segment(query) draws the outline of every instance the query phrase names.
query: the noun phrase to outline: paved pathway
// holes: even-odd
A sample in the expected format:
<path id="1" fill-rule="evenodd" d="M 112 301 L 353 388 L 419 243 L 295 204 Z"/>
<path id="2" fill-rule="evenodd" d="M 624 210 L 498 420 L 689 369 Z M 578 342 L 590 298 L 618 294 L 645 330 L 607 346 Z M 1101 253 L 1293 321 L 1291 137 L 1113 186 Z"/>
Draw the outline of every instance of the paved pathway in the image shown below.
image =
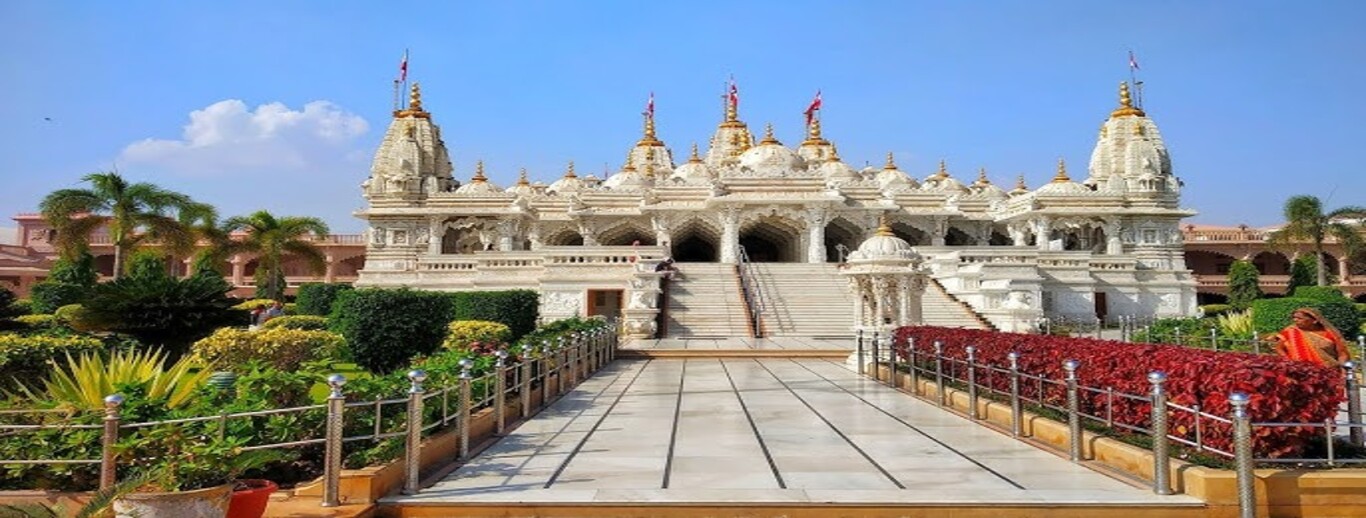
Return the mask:
<path id="1" fill-rule="evenodd" d="M 680 338 L 632 340 L 621 346 L 625 350 L 656 350 L 660 349 L 677 350 L 852 350 L 856 347 L 853 339 L 828 339 L 808 337 L 783 337 L 761 338 L 724 337 L 708 338 Z"/>
<path id="2" fill-rule="evenodd" d="M 1199 503 L 1185 496 L 1163 497 L 1086 469 L 857 375 L 839 363 L 822 360 L 765 359 L 618 360 L 439 483 L 416 495 L 385 500 L 410 503 L 459 502 L 601 503 L 616 502 L 748 502 L 937 503 L 970 502 L 1029 503 Z"/>

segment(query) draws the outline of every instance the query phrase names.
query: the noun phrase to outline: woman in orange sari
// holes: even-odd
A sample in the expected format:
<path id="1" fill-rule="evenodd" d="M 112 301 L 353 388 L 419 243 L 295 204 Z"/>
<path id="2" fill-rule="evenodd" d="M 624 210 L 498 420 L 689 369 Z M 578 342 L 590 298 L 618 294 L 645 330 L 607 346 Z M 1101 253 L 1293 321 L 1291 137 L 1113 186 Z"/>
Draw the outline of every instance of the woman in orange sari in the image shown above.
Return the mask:
<path id="1" fill-rule="evenodd" d="M 1277 341 L 1276 349 L 1277 353 L 1292 360 L 1313 362 L 1325 366 L 1337 368 L 1350 359 L 1350 353 L 1341 334 L 1337 330 L 1320 312 L 1312 308 L 1298 308 L 1291 315 L 1292 325 L 1286 327 L 1276 335 Z"/>

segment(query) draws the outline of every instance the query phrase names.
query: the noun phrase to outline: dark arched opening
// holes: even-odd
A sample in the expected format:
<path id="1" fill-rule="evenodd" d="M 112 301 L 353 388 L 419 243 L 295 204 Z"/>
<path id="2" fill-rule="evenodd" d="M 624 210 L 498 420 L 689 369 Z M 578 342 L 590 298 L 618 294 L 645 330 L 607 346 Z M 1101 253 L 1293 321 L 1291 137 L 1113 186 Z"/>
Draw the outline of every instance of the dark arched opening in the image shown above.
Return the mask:
<path id="1" fill-rule="evenodd" d="M 945 244 L 948 246 L 967 246 L 976 244 L 976 239 L 969 235 L 964 231 L 954 227 L 950 227 L 945 236 Z"/>
<path id="2" fill-rule="evenodd" d="M 825 258 L 826 262 L 842 262 L 850 252 L 856 250 L 860 243 L 862 233 L 859 228 L 843 219 L 836 219 L 827 225 L 824 232 Z"/>
<path id="3" fill-rule="evenodd" d="M 743 247 L 750 261 L 755 262 L 804 262 L 800 250 L 799 230 L 785 220 L 778 218 L 766 218 L 755 223 L 741 233 L 739 244 Z"/>
<path id="4" fill-rule="evenodd" d="M 717 252 L 714 244 L 697 235 L 690 235 L 681 240 L 674 241 L 671 252 L 673 259 L 677 262 L 717 262 Z"/>

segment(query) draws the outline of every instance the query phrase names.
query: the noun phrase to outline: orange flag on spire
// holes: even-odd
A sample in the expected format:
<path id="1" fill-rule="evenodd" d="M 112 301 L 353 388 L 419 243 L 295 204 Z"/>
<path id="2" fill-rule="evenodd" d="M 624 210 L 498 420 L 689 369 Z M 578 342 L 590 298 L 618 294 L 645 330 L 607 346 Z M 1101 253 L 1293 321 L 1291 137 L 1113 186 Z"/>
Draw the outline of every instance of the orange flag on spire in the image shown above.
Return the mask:
<path id="1" fill-rule="evenodd" d="M 822 103 L 821 93 L 819 89 L 814 98 L 804 112 L 806 119 L 806 125 L 810 126 L 812 122 L 814 114 L 817 110 L 821 109 Z"/>

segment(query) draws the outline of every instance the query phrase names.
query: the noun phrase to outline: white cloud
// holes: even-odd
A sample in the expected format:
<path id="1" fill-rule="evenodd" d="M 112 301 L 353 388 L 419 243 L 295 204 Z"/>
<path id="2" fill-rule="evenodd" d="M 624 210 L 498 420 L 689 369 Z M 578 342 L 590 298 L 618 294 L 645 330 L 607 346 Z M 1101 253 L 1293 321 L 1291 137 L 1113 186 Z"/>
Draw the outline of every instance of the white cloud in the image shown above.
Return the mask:
<path id="1" fill-rule="evenodd" d="M 124 148 L 119 159 L 120 163 L 155 166 L 174 174 L 216 175 L 223 174 L 277 173 L 287 171 L 318 171 L 356 160 L 356 156 L 365 156 L 357 146 L 358 139 L 368 131 L 368 124 L 363 118 L 327 101 L 310 102 L 297 111 L 279 103 L 262 104 L 252 110 L 241 100 L 227 99 L 192 112 L 180 139 L 147 139 L 133 143 Z"/>

